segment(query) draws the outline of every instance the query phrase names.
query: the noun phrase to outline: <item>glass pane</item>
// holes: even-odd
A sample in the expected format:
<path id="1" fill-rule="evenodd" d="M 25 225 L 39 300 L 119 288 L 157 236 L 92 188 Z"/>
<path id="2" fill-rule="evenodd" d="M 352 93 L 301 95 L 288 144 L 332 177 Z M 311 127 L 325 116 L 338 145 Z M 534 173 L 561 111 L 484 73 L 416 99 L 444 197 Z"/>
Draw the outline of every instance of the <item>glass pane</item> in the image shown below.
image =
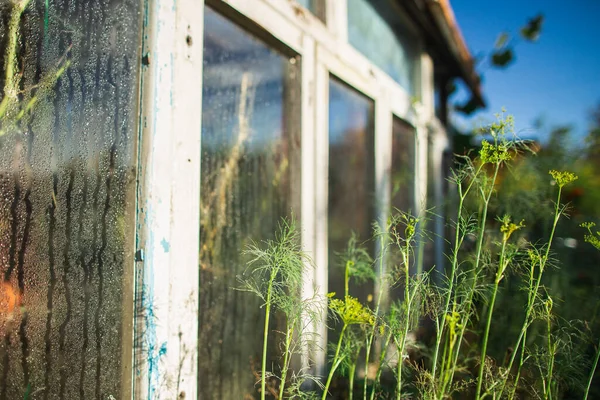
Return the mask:
<path id="1" fill-rule="evenodd" d="M 315 4 L 316 0 L 296 0 L 299 4 L 308 9 L 314 13 L 315 9 Z"/>
<path id="2" fill-rule="evenodd" d="M 256 373 L 260 371 L 260 356 L 262 348 L 263 312 L 260 301 L 252 294 L 234 290 L 239 284 L 238 277 L 244 273 L 247 260 L 241 253 L 251 241 L 259 242 L 271 238 L 281 218 L 289 214 L 293 199 L 294 182 L 299 182 L 299 168 L 294 168 L 299 152 L 299 144 L 290 129 L 297 129 L 298 116 L 290 103 L 296 96 L 297 60 L 285 57 L 209 8 L 205 8 L 205 15 L 201 184 L 200 325 L 199 350 L 199 386 L 202 399 L 241 399 L 256 396 Z"/>
<path id="3" fill-rule="evenodd" d="M 121 381 L 123 355 L 131 355 L 130 341 L 133 316 L 124 312 L 134 307 L 123 303 L 125 282 L 125 265 L 133 265 L 131 259 L 135 165 L 140 2 L 127 0 L 68 1 L 39 0 L 35 1 L 4 1 L 0 7 L 0 89 L 0 120 L 2 132 L 0 145 L 0 399 L 122 399 L 127 383 Z"/>
<path id="4" fill-rule="evenodd" d="M 388 0 L 348 0 L 348 35 L 350 44 L 363 54 L 386 73 L 411 94 L 415 95 L 415 82 L 418 52 L 418 45 L 415 37 L 408 30 L 394 6 Z"/>
<path id="5" fill-rule="evenodd" d="M 413 215 L 415 211 L 415 157 L 416 133 L 415 128 L 406 122 L 394 116 L 392 128 L 392 157 L 391 180 L 391 203 L 392 211 L 395 215 L 400 211 Z M 390 255 L 390 259 L 393 265 L 402 265 L 402 257 L 397 249 L 393 249 Z M 403 298 L 404 292 L 400 287 L 390 288 L 390 298 L 394 300 Z M 418 268 L 415 263 L 418 259 L 412 257 L 417 255 L 413 253 L 410 261 L 411 271 L 416 272 Z M 403 235 L 405 226 L 402 224 L 398 231 Z M 433 253 L 430 248 L 426 254 Z M 430 242 L 426 240 L 425 245 Z M 415 247 L 414 251 L 419 251 Z"/>
<path id="6" fill-rule="evenodd" d="M 392 170 L 391 174 L 392 188 L 392 199 L 391 204 L 393 208 L 406 212 L 414 212 L 415 186 L 415 137 L 416 133 L 414 127 L 399 118 L 394 117 L 393 122 L 392 151 Z"/>
<path id="7" fill-rule="evenodd" d="M 343 269 L 339 265 L 339 258 L 336 254 L 344 250 L 353 231 L 359 235 L 359 239 L 366 240 L 370 237 L 371 231 L 370 227 L 374 219 L 373 207 L 374 203 L 374 102 L 337 80 L 332 78 L 329 87 L 329 182 L 328 205 L 329 269 L 329 291 L 333 291 L 342 297 L 344 292 Z M 354 295 L 362 297 L 362 293 L 354 288 Z"/>

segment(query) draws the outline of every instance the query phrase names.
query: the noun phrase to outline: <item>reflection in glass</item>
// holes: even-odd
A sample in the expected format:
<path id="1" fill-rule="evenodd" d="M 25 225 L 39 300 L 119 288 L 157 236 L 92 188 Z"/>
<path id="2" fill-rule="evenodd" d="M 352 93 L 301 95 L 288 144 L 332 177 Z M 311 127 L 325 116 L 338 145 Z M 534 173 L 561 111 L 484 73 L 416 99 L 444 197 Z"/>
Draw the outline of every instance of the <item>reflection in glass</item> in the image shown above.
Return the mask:
<path id="1" fill-rule="evenodd" d="M 350 44 L 374 63 L 411 94 L 415 94 L 415 82 L 418 53 L 418 45 L 416 37 L 407 29 L 406 25 L 392 4 L 386 0 L 348 0 L 348 37 Z"/>
<path id="2" fill-rule="evenodd" d="M 320 19 L 324 21 L 325 19 L 325 4 L 324 0 L 295 0 L 305 8 L 311 11 L 311 13 L 318 17 Z"/>
<path id="3" fill-rule="evenodd" d="M 416 212 L 415 207 L 415 158 L 416 133 L 415 128 L 406 122 L 394 116 L 392 128 L 391 193 L 391 213 L 396 214 L 403 212 L 408 213 L 412 215 Z M 402 257 L 397 248 L 393 248 L 389 254 L 391 265 L 401 266 L 403 264 Z M 402 299 L 404 295 L 404 291 L 400 285 L 390 289 L 390 299 L 395 300 Z M 415 265 L 415 254 L 413 251 L 410 260 L 411 271 L 414 271 Z M 404 226 L 402 224 L 398 230 L 403 238 Z M 416 252 L 418 249 L 412 249 Z M 427 239 L 426 243 L 430 243 Z"/>
<path id="4" fill-rule="evenodd" d="M 334 291 L 339 295 L 344 292 L 343 277 L 343 269 L 336 254 L 344 250 L 353 231 L 359 235 L 359 239 L 365 240 L 370 237 L 374 206 L 374 102 L 334 78 L 330 78 L 329 91 L 329 180 L 328 203 L 329 271 L 329 292 Z"/>
<path id="5" fill-rule="evenodd" d="M 129 257 L 132 245 L 134 171 L 137 97 L 140 1 L 123 0 L 7 1 L 0 3 L 0 118 L 2 133 L 0 137 L 0 400 L 28 399 L 121 399 L 129 384 L 121 381 L 123 354 L 131 354 L 131 348 L 126 347 L 131 337 L 132 304 L 123 304 L 125 281 L 125 266 L 134 264 Z M 13 30 L 9 21 L 22 3 L 27 5 Z M 13 79 L 5 79 L 11 63 L 16 67 Z M 13 33 L 20 37 L 12 51 L 10 38 Z"/>
<path id="6" fill-rule="evenodd" d="M 392 135 L 392 171 L 391 169 L 392 197 L 391 204 L 393 208 L 405 212 L 415 212 L 415 206 L 414 202 L 415 196 L 415 129 L 406 122 L 394 116 L 393 122 Z"/>
<path id="7" fill-rule="evenodd" d="M 263 312 L 260 301 L 252 294 L 235 290 L 239 285 L 238 277 L 244 273 L 247 259 L 242 253 L 248 244 L 271 238 L 281 218 L 289 214 L 292 203 L 291 192 L 299 170 L 293 167 L 299 151 L 299 144 L 292 135 L 294 113 L 287 100 L 293 97 L 297 63 L 273 50 L 208 7 L 205 11 L 203 99 L 202 110 L 201 221 L 200 284 L 199 383 L 200 397 L 207 399 L 240 399 L 255 395 L 262 347 Z"/>

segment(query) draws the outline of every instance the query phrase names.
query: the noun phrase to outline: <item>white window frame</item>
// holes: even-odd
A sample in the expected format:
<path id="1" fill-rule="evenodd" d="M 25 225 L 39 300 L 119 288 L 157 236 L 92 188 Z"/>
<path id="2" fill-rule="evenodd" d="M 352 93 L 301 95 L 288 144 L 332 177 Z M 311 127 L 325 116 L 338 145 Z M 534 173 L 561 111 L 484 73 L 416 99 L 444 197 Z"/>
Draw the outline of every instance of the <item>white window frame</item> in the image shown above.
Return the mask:
<path id="1" fill-rule="evenodd" d="M 142 69 L 140 91 L 140 135 L 136 227 L 137 258 L 135 280 L 130 286 L 136 291 L 134 330 L 143 345 L 134 347 L 134 359 L 132 397 L 136 399 L 198 398 L 197 360 L 199 277 L 198 264 L 200 219 L 200 154 L 202 86 L 204 0 L 175 2 L 147 0 L 144 13 Z M 375 177 L 377 197 L 381 199 L 378 216 L 384 222 L 390 201 L 389 175 L 391 166 L 392 121 L 394 114 L 417 128 L 417 184 L 415 199 L 425 198 L 427 157 L 426 122 L 433 110 L 433 102 L 426 101 L 428 90 L 433 97 L 433 76 L 419 64 L 419 79 L 416 84 L 422 101 L 413 102 L 407 92 L 347 42 L 347 0 L 326 0 L 326 25 L 292 0 L 212 0 L 205 3 L 223 5 L 252 22 L 301 57 L 301 219 L 303 248 L 315 261 L 317 269 L 306 278 L 305 295 L 310 296 L 316 287 L 323 295 L 327 291 L 328 143 L 329 76 L 333 75 L 375 101 Z M 323 350 L 315 354 L 319 373 L 326 367 L 326 329 L 324 323 L 314 328 L 321 333 Z"/>

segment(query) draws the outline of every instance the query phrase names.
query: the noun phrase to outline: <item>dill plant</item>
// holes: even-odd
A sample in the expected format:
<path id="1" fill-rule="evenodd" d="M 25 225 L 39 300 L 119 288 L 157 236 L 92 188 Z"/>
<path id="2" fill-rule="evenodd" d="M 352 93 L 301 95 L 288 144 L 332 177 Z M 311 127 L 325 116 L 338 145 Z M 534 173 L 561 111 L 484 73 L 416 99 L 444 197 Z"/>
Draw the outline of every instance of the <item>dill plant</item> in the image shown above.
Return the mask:
<path id="1" fill-rule="evenodd" d="M 407 350 L 409 345 L 408 340 L 409 333 L 417 328 L 424 309 L 425 289 L 428 284 L 428 274 L 423 272 L 411 276 L 411 264 L 415 257 L 414 251 L 417 237 L 419 219 L 407 213 L 400 212 L 396 219 L 396 223 L 392 225 L 391 234 L 394 245 L 394 249 L 399 255 L 399 264 L 393 272 L 397 277 L 392 285 L 399 285 L 402 289 L 402 300 L 394 304 L 388 319 L 391 336 L 397 351 L 397 362 L 395 370 L 396 380 L 396 398 L 400 399 L 402 395 L 404 360 L 408 358 Z"/>
<path id="2" fill-rule="evenodd" d="M 508 374 L 511 370 L 516 358 L 517 354 L 520 354 L 519 361 L 509 397 L 514 397 L 516 389 L 518 385 L 521 373 L 525 360 L 525 349 L 528 329 L 533 321 L 534 310 L 538 301 L 541 285 L 543 275 L 550 261 L 550 252 L 557 226 L 560 219 L 565 213 L 567 207 L 561 204 L 561 200 L 563 187 L 571 183 L 578 178 L 572 172 L 551 170 L 549 172 L 558 188 L 555 203 L 553 220 L 547 244 L 540 251 L 532 246 L 529 251 L 530 265 L 530 272 L 528 286 L 528 302 L 524 320 L 512 354 L 506 368 L 508 372 L 502 380 L 500 384 L 499 396 L 502 396 L 508 378 Z"/>
<path id="3" fill-rule="evenodd" d="M 376 319 L 373 312 L 361 304 L 357 298 L 350 296 L 349 285 L 351 278 L 360 283 L 374 278 L 375 276 L 372 266 L 373 261 L 367 250 L 359 246 L 357 236 L 353 233 L 348 242 L 345 252 L 339 255 L 344 269 L 344 299 L 334 298 L 336 293 L 329 293 L 329 308 L 334 319 L 342 322 L 342 326 L 331 362 L 331 366 L 323 392 L 323 400 L 325 399 L 336 371 L 343 364 L 349 375 L 349 388 L 350 396 L 353 396 L 354 376 L 359 353 L 365 341 L 360 335 L 365 335 L 365 331 L 375 326 Z M 362 332 L 349 332 L 352 326 L 357 326 Z"/>
<path id="4" fill-rule="evenodd" d="M 450 256 L 451 264 L 447 288 L 438 288 L 444 299 L 443 307 L 435 319 L 437 331 L 432 363 L 432 384 L 439 386 L 436 397 L 442 399 L 451 394 L 455 371 L 459 369 L 458 360 L 465 333 L 474 312 L 473 305 L 475 299 L 485 288 L 482 278 L 484 270 L 483 266 L 490 256 L 484 248 L 484 239 L 486 235 L 487 216 L 491 198 L 495 190 L 495 186 L 500 168 L 512 159 L 514 154 L 522 143 L 518 141 L 508 139 L 506 135 L 514 132 L 514 122 L 512 117 L 498 114 L 497 121 L 487 129 L 494 142 L 484 140 L 475 163 L 469 158 L 465 158 L 465 167 L 453 174 L 453 182 L 457 187 L 459 198 L 455 228 L 454 248 Z M 476 247 L 473 259 L 463 259 L 461 253 L 466 237 L 475 236 Z M 473 197 L 479 209 L 476 214 L 469 215 L 466 210 L 466 202 L 469 197 Z M 441 344 L 446 337 L 446 343 L 443 349 L 441 362 L 439 361 Z M 482 381 L 478 378 L 476 398 L 478 399 Z"/>
<path id="5" fill-rule="evenodd" d="M 380 389 L 393 390 L 395 399 L 407 397 L 410 383 L 418 390 L 419 398 L 440 400 L 453 397 L 460 392 L 471 393 L 475 399 L 520 398 L 523 391 L 543 399 L 558 399 L 565 390 L 562 386 L 584 381 L 581 365 L 585 363 L 577 344 L 581 336 L 574 322 L 560 323 L 554 309 L 554 300 L 542 283 L 544 272 L 554 263 L 551 252 L 558 223 L 566 214 L 567 206 L 562 203 L 563 188 L 578 178 L 570 172 L 553 170 L 549 172 L 556 189 L 553 215 L 545 244 L 530 243 L 522 231 L 526 221 L 515 222 L 510 215 L 492 218 L 494 196 L 497 192 L 500 170 L 511 162 L 524 143 L 506 136 L 513 130 L 513 118 L 498 116 L 498 121 L 490 126 L 491 141 L 484 140 L 476 158 L 464 157 L 462 167 L 454 172 L 451 181 L 457 188 L 458 199 L 452 247 L 448 256 L 449 269 L 437 284 L 424 272 L 411 273 L 411 264 L 415 262 L 415 249 L 422 245 L 418 218 L 402 212 L 390 217 L 384 225 L 375 225 L 374 232 L 378 256 L 374 262 L 366 250 L 360 247 L 356 236 L 351 236 L 346 250 L 340 257 L 344 275 L 344 294 L 337 299 L 335 293 L 329 293 L 328 307 L 331 317 L 341 325 L 340 335 L 330 348 L 330 367 L 320 398 L 326 400 L 335 374 L 342 372 L 348 376 L 349 399 L 354 396 L 354 382 L 359 362 L 364 361 L 366 371 L 362 389 L 363 399 L 376 400 Z M 524 317 L 513 346 L 502 363 L 488 356 L 488 345 L 496 328 L 497 298 L 507 283 L 521 277 L 526 296 L 523 306 Z M 261 291 L 268 319 L 269 305 L 280 310 L 293 309 L 295 304 L 268 293 L 288 293 L 298 287 L 281 283 L 299 278 L 295 273 L 288 277 L 280 267 L 281 262 L 264 262 L 263 253 L 254 249 L 254 262 L 271 267 L 258 270 L 267 291 Z M 430 317 L 435 329 L 428 367 L 406 359 L 420 345 L 412 340 L 412 335 L 423 323 L 425 317 Z M 377 277 L 374 310 L 369 309 L 350 293 L 349 282 L 373 279 Z M 312 398 L 317 394 L 303 392 L 297 379 L 293 378 L 286 392 L 283 387 L 289 366 L 289 355 L 284 355 L 279 397 Z M 291 355 L 292 336 L 299 326 L 288 316 L 283 348 Z M 585 239 L 600 250 L 600 232 L 593 232 L 593 222 L 580 225 L 588 231 Z M 394 388 L 382 388 L 381 377 L 388 366 L 395 377 Z M 584 395 L 586 400 L 600 356 L 600 351 L 597 347 Z M 387 305 L 387 290 L 395 288 L 400 300 Z M 385 363 L 392 351 L 397 353 L 397 364 L 389 365 Z M 374 376 L 367 372 L 375 356 L 377 369 Z M 476 347 L 466 332 L 479 332 Z M 286 316 L 299 315 L 298 311 L 284 311 Z M 407 374 L 409 367 L 413 373 L 410 381 Z M 269 252 L 269 261 L 278 258 Z"/>
<path id="6" fill-rule="evenodd" d="M 585 222 L 580 224 L 580 227 L 587 229 L 587 234 L 584 235 L 584 240 L 595 248 L 600 251 L 600 231 L 595 232 L 591 230 L 597 225 L 593 222 Z M 598 364 L 600 357 L 600 340 L 595 346 L 595 353 L 594 358 L 587 381 L 584 394 L 583 400 L 587 400 L 591 386 Z"/>
<path id="7" fill-rule="evenodd" d="M 375 341 L 377 329 L 383 334 L 385 327 L 379 322 L 382 303 L 389 279 L 389 275 L 386 271 L 387 253 L 388 248 L 391 242 L 390 229 L 396 224 L 396 219 L 392 217 L 388 219 L 387 223 L 383 226 L 379 223 L 374 223 L 374 236 L 378 244 L 377 267 L 378 290 L 374 313 L 375 318 L 377 323 L 367 327 L 365 346 L 365 378 L 363 384 L 363 399 L 367 400 L 368 378 L 368 373 L 370 364 L 371 350 Z M 371 393 L 371 399 L 374 399 L 374 392 L 380 378 L 382 368 L 381 367 L 383 360 L 380 360 L 378 367 L 376 376 Z M 389 338 L 385 343 L 382 353 L 385 357 L 385 349 L 389 343 Z"/>
<path id="8" fill-rule="evenodd" d="M 523 221 L 518 224 L 511 222 L 510 216 L 506 216 L 501 219 L 501 225 L 500 229 L 502 233 L 501 247 L 497 269 L 494 279 L 494 283 L 492 292 L 492 296 L 488 307 L 487 318 L 484 330 L 481 353 L 480 360 L 480 366 L 478 380 L 478 393 L 481 389 L 481 385 L 483 381 L 483 375 L 487 351 L 487 347 L 492 320 L 493 313 L 496 299 L 500 283 L 503 279 L 510 263 L 516 254 L 518 248 L 510 244 L 509 240 L 512 234 L 524 226 Z"/>
<path id="9" fill-rule="evenodd" d="M 294 336 L 301 327 L 303 317 L 307 311 L 314 317 L 314 303 L 310 301 L 304 301 L 301 297 L 301 289 L 305 270 L 310 261 L 300 246 L 300 234 L 296 226 L 296 222 L 292 220 L 283 220 L 274 239 L 264 242 L 262 247 L 256 244 L 250 245 L 243 253 L 251 258 L 248 264 L 250 273 L 240 278 L 241 286 L 239 290 L 251 292 L 259 297 L 263 301 L 265 319 L 264 324 L 260 383 L 261 387 L 261 400 L 266 398 L 266 382 L 268 377 L 266 369 L 271 315 L 274 310 L 283 312 L 286 318 L 286 326 L 284 334 L 284 357 L 279 394 L 281 399 L 284 393 L 286 379 L 289 368 Z"/>
<path id="10" fill-rule="evenodd" d="M 343 300 L 341 299 L 333 298 L 334 293 L 330 293 L 329 308 L 342 323 L 342 327 L 331 363 L 332 365 L 323 391 L 322 400 L 325 400 L 334 375 L 336 371 L 342 363 L 348 360 L 355 352 L 356 347 L 361 339 L 355 340 L 353 336 L 347 333 L 348 329 L 354 325 L 362 326 L 375 325 L 375 320 L 374 315 L 369 309 L 362 305 L 358 299 L 347 295 Z M 345 346 L 346 351 L 341 351 L 343 343 Z"/>

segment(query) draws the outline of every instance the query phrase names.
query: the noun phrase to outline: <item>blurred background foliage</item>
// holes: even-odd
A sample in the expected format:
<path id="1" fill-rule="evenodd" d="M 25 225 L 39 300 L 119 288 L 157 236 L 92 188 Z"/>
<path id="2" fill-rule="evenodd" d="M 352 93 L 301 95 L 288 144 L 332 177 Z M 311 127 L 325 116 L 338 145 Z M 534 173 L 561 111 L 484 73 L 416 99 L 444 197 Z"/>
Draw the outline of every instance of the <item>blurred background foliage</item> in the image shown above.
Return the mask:
<path id="1" fill-rule="evenodd" d="M 551 255 L 555 267 L 545 273 L 543 284 L 555 300 L 556 314 L 560 316 L 556 325 L 575 326 L 591 340 L 578 343 L 591 360 L 595 350 L 594 345 L 600 333 L 600 252 L 583 240 L 587 231 L 579 224 L 590 221 L 600 224 L 600 102 L 590 113 L 590 126 L 585 140 L 577 142 L 570 126 L 545 127 L 541 121 L 537 127 L 539 131 L 547 134 L 548 139 L 544 144 L 534 140 L 526 141 L 528 148 L 519 152 L 511 163 L 502 170 L 497 183 L 496 192 L 490 207 L 490 215 L 502 216 L 508 214 L 516 221 L 524 220 L 526 225 L 524 238 L 533 243 L 542 243 L 548 240 L 554 205 L 553 194 L 556 189 L 547 171 L 554 169 L 573 172 L 578 176 L 577 180 L 565 188 L 563 201 L 568 207 L 567 218 L 561 219 L 558 225 Z M 506 328 L 494 331 L 490 337 L 490 354 L 498 360 L 504 359 L 508 347 L 509 353 L 513 337 L 518 334 L 519 325 L 523 318 L 527 295 L 522 283 L 527 279 L 508 279 L 499 296 L 493 323 Z M 477 132 L 467 133 L 455 132 L 454 143 L 456 155 L 476 155 L 482 138 Z M 532 345 L 543 338 L 543 327 L 534 327 L 528 340 Z M 591 398 L 600 398 L 599 376 L 596 372 L 595 384 L 590 393 Z M 498 230 L 499 222 L 491 221 L 487 229 L 493 231 Z M 478 211 L 471 206 L 472 213 Z M 512 271 L 517 276 L 520 271 Z M 567 392 L 565 398 L 570 398 Z M 495 245 L 490 241 L 489 246 Z"/>

